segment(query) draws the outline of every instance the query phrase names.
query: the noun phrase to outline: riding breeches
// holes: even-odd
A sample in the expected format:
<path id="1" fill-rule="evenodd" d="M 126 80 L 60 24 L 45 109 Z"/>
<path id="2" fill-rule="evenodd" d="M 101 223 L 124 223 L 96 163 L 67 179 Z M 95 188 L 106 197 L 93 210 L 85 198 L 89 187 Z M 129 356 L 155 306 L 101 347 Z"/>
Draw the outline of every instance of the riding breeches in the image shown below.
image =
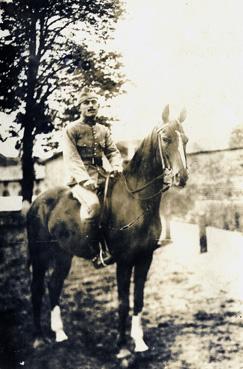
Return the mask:
<path id="1" fill-rule="evenodd" d="M 100 213 L 100 202 L 98 196 L 93 192 L 85 188 L 78 184 L 71 188 L 73 195 L 80 203 L 81 204 L 80 215 L 82 221 L 89 220 L 99 217 Z"/>

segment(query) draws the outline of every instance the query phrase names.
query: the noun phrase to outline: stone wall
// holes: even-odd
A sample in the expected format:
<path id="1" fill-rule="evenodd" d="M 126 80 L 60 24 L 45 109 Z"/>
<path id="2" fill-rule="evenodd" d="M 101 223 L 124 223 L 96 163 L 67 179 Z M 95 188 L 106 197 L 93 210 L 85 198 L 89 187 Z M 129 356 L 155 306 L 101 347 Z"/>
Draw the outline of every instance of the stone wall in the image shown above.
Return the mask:
<path id="1" fill-rule="evenodd" d="M 30 274 L 27 267 L 27 247 L 25 225 L 25 219 L 20 212 L 0 212 L 0 332 L 0 368 L 20 368 L 20 363 L 23 363 L 27 354 L 30 350 L 30 346 L 32 337 L 32 314 L 30 298 Z M 24 331 L 23 327 L 23 323 L 27 325 Z"/>
<path id="2" fill-rule="evenodd" d="M 238 149 L 218 150 L 213 151 L 193 153 L 188 156 L 189 179 L 186 188 L 182 190 L 172 190 L 164 195 L 161 207 L 163 213 L 169 217 L 174 216 L 193 223 L 197 223 L 199 218 L 203 215 L 205 216 L 205 222 L 209 225 L 224 229 L 236 230 L 243 232 L 243 148 Z"/>
<path id="3" fill-rule="evenodd" d="M 25 219 L 20 212 L 0 212 L 0 272 L 0 311 L 11 310 L 11 309 L 15 310 L 23 301 L 23 295 L 24 297 L 23 289 L 26 290 L 26 280 L 22 280 L 23 273 L 25 273 L 27 269 L 27 247 L 25 225 Z"/>
<path id="4" fill-rule="evenodd" d="M 229 199 L 243 199 L 243 148 L 239 148 L 237 149 L 232 149 L 208 151 L 190 154 L 188 160 L 190 175 L 190 183 L 195 185 L 200 191 L 200 195 L 208 199 L 222 200 Z"/>

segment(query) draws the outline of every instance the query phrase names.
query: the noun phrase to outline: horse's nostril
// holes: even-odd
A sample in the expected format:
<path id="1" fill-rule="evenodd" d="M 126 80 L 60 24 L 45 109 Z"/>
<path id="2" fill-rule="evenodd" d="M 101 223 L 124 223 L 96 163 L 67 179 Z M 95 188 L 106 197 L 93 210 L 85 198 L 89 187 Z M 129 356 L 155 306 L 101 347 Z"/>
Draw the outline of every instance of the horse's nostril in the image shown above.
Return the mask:
<path id="1" fill-rule="evenodd" d="M 183 187 L 185 186 L 187 181 L 188 177 L 186 174 L 182 175 L 181 173 L 177 173 L 175 176 L 175 181 L 174 183 L 176 186 Z"/>
<path id="2" fill-rule="evenodd" d="M 182 176 L 180 180 L 180 184 L 183 188 L 185 186 L 188 178 L 188 176 L 184 176 L 183 178 Z"/>

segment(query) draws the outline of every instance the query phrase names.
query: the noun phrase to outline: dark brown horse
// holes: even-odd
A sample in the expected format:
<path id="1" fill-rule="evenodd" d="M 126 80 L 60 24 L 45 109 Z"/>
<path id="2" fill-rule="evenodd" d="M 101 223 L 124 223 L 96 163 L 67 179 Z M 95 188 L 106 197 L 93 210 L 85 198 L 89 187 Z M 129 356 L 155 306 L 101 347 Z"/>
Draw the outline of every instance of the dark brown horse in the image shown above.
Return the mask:
<path id="1" fill-rule="evenodd" d="M 120 350 L 117 357 L 123 357 L 128 354 L 126 347 L 126 323 L 129 311 L 129 290 L 132 272 L 134 269 L 134 310 L 132 319 L 131 336 L 135 343 L 135 351 L 140 352 L 148 349 L 143 339 L 143 331 L 141 323 L 141 317 L 145 282 L 152 260 L 153 253 L 157 246 L 161 231 L 161 225 L 159 212 L 161 195 L 168 187 L 168 171 L 170 174 L 169 178 L 175 186 L 184 187 L 188 178 L 187 171 L 185 148 L 187 139 L 183 131 L 181 122 L 185 119 L 185 112 L 181 113 L 178 120 L 169 121 L 169 107 L 167 106 L 162 114 L 163 120 L 143 141 L 134 156 L 125 169 L 124 174 L 118 178 L 113 186 L 106 212 L 104 230 L 108 246 L 117 264 L 117 281 L 119 300 L 119 330 L 118 341 Z M 64 281 L 69 272 L 73 255 L 91 260 L 97 251 L 93 245 L 92 235 L 82 235 L 80 227 L 80 205 L 68 187 L 58 187 L 43 193 L 34 201 L 28 213 L 27 224 L 30 260 L 32 265 L 33 274 L 31 287 L 34 321 L 37 338 L 34 345 L 38 344 L 38 338 L 41 334 L 40 317 L 42 297 L 44 292 L 44 278 L 51 258 L 55 260 L 55 264 L 48 288 L 51 302 L 51 329 L 56 333 L 56 341 L 62 341 L 66 339 L 60 312 L 59 299 L 63 286 Z"/>

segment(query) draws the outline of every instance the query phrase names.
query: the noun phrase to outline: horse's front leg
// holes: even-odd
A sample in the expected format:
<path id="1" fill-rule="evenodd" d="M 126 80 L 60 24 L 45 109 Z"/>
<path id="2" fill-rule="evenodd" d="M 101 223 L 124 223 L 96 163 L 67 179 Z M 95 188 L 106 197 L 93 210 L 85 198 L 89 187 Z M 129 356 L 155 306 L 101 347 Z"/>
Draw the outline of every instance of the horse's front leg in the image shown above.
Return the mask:
<path id="1" fill-rule="evenodd" d="M 126 324 L 129 312 L 129 295 L 130 285 L 131 279 L 132 267 L 122 263 L 117 263 L 117 283 L 118 291 L 119 305 L 118 309 L 119 315 L 119 323 L 118 344 L 119 352 L 117 356 L 119 358 L 123 358 L 131 354 L 126 347 Z"/>
<path id="2" fill-rule="evenodd" d="M 61 342 L 68 339 L 67 335 L 64 331 L 63 324 L 61 316 L 61 312 L 59 304 L 59 300 L 62 290 L 65 278 L 66 278 L 70 270 L 72 257 L 60 249 L 56 255 L 56 261 L 52 275 L 48 286 L 49 288 L 49 293 L 51 308 L 51 329 L 55 334 L 56 342 Z"/>
<path id="3" fill-rule="evenodd" d="M 144 302 L 144 289 L 147 276 L 152 260 L 152 253 L 148 253 L 141 256 L 135 265 L 134 276 L 134 314 L 132 318 L 131 333 L 131 337 L 133 338 L 135 345 L 135 352 L 142 352 L 148 350 L 148 346 L 145 343 L 143 337 L 143 330 L 142 325 L 141 318 Z"/>

